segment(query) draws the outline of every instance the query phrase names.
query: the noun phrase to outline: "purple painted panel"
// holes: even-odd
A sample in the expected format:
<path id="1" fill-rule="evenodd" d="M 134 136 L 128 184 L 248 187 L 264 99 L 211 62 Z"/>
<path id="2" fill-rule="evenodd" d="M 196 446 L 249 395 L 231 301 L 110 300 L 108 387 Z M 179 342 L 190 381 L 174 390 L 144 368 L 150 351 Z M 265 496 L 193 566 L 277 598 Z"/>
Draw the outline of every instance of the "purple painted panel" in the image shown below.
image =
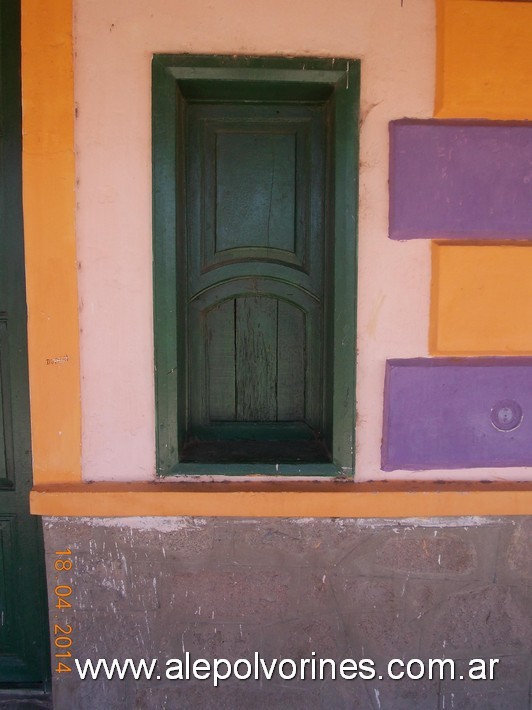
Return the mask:
<path id="1" fill-rule="evenodd" d="M 384 426 L 382 450 L 382 470 L 413 470 L 519 466 L 532 465 L 532 358 L 496 358 L 454 358 L 390 360 L 387 364 L 384 401 Z"/>
<path id="2" fill-rule="evenodd" d="M 420 121 L 401 120 L 390 123 L 390 237 L 394 239 L 435 238 L 532 239 L 532 123 Z"/>

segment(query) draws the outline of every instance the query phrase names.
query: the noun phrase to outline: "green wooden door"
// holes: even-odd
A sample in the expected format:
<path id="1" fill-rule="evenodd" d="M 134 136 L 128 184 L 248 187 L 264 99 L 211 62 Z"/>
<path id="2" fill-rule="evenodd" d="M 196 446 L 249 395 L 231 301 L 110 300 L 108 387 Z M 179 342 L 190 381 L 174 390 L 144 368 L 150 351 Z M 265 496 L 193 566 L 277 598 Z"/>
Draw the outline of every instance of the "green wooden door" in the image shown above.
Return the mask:
<path id="1" fill-rule="evenodd" d="M 155 55 L 152 63 L 155 373 L 157 429 L 157 470 L 159 475 L 353 475 L 354 457 L 357 185 L 360 63 L 351 59 L 182 55 Z"/>
<path id="2" fill-rule="evenodd" d="M 0 687 L 39 686 L 48 679 L 47 618 L 42 540 L 39 519 L 29 515 L 29 491 L 32 484 L 27 358 L 23 239 L 22 234 L 21 179 L 20 47 L 20 12 L 18 0 L 2 0 L 0 7 L 0 360 Z"/>
<path id="3" fill-rule="evenodd" d="M 322 437 L 323 423 L 324 317 L 327 280 L 325 267 L 328 112 L 327 103 L 309 103 L 224 101 L 220 102 L 189 102 L 185 123 L 185 186 L 187 198 L 186 263 L 189 393 L 189 442 L 181 461 L 328 461 L 328 455 Z"/>

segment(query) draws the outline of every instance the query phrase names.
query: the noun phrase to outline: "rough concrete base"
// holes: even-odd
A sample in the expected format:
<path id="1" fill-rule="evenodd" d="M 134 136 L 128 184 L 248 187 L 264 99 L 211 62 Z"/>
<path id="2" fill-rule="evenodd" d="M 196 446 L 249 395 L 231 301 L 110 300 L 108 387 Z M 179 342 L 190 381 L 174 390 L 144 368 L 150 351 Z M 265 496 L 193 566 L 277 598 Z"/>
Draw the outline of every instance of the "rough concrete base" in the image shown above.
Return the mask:
<path id="1" fill-rule="evenodd" d="M 532 518 L 426 521 L 164 519 L 46 519 L 44 524 L 53 640 L 55 623 L 72 625 L 72 657 L 80 659 L 157 659 L 161 680 L 135 680 L 129 672 L 125 680 L 80 680 L 76 670 L 54 675 L 53 693 L 55 710 L 78 710 L 271 709 L 450 710 L 531 710 L 532 611 Z M 215 689 L 211 680 L 165 680 L 165 662 L 173 657 L 184 660 L 186 650 L 195 658 L 253 659 L 255 651 L 265 658 L 332 658 L 373 659 L 377 673 L 374 679 L 282 680 L 277 673 L 272 680 L 225 680 Z M 392 659 L 454 658 L 457 679 L 392 680 L 386 677 L 387 663 Z M 467 680 L 469 660 L 498 658 L 494 680 Z M 72 585 L 71 608 L 56 609 L 55 584 Z M 72 549 L 72 571 L 54 570 L 56 550 Z"/>

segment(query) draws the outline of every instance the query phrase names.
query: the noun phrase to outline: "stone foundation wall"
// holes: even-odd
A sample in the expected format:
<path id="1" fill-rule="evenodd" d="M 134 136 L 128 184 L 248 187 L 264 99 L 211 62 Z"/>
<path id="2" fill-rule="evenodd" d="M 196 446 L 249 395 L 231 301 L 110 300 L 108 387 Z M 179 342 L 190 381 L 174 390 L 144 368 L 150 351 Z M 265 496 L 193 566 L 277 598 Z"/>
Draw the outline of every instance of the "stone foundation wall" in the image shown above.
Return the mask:
<path id="1" fill-rule="evenodd" d="M 269 709 L 456 710 L 530 710 L 532 643 L 532 518 L 419 521 L 336 520 L 134 519 L 69 519 L 44 520 L 52 643 L 55 623 L 72 625 L 72 659 L 157 659 L 161 680 L 135 680 L 129 672 L 125 680 L 80 680 L 76 670 L 53 675 L 54 709 L 79 710 Z M 250 659 L 258 652 L 268 665 L 271 658 L 373 659 L 377 677 L 364 679 L 284 680 L 276 673 L 271 681 L 227 679 L 216 688 L 211 680 L 165 680 L 165 662 L 172 657 L 184 660 L 186 651 L 194 658 Z M 456 662 L 456 679 L 387 679 L 387 664 L 393 658 L 405 660 L 451 658 Z M 469 660 L 499 658 L 493 680 L 467 680 Z M 56 584 L 72 586 L 71 608 L 56 608 Z M 56 550 L 71 549 L 72 570 L 55 570 Z M 58 650 L 52 646 L 52 668 Z"/>

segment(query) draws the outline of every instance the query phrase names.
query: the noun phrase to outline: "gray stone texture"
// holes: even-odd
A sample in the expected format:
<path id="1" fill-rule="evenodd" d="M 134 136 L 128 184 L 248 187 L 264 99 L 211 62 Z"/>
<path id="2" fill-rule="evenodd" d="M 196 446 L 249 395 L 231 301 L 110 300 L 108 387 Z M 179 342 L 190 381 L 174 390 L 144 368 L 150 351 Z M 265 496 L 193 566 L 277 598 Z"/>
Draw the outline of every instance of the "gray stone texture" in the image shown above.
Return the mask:
<path id="1" fill-rule="evenodd" d="M 153 679 L 135 679 L 129 671 L 124 679 L 79 680 L 78 672 L 54 674 L 53 693 L 55 710 L 180 710 L 184 709 L 309 710 L 532 710 L 532 518 L 444 519 L 429 521 L 314 519 L 309 520 L 169 519 L 69 519 L 45 519 L 45 531 L 52 637 L 55 623 L 72 624 L 73 659 L 159 660 Z M 275 659 L 331 659 L 337 662 L 335 679 L 327 662 L 322 679 L 312 679 L 308 661 L 305 678 L 283 679 L 275 672 L 271 680 L 222 680 L 217 688 L 210 680 L 166 680 L 164 663 L 171 658 L 185 661 L 185 651 L 194 659 L 252 660 L 257 651 L 267 666 Z M 376 676 L 349 680 L 339 677 L 339 663 L 345 658 L 373 660 Z M 393 671 L 405 670 L 409 659 L 421 659 L 426 672 L 419 680 L 389 678 L 386 667 L 391 659 L 400 659 Z M 492 680 L 469 679 L 470 659 L 484 659 L 489 670 L 489 658 L 499 658 Z M 429 659 L 454 659 L 456 677 L 428 677 Z M 59 583 L 72 585 L 71 608 L 55 609 L 54 586 Z M 54 550 L 72 549 L 73 570 L 56 572 Z"/>

